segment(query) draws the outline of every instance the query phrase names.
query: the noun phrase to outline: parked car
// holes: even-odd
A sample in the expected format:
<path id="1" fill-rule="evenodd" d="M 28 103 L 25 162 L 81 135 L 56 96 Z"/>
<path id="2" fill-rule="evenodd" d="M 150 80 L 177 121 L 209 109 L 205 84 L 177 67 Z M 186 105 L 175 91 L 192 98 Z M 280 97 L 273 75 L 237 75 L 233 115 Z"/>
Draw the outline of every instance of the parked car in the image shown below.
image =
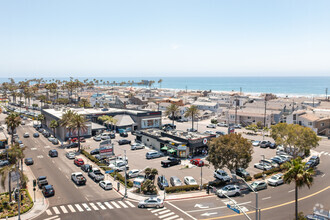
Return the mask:
<path id="1" fill-rule="evenodd" d="M 42 187 L 42 192 L 45 197 L 53 196 L 55 195 L 55 191 L 52 185 L 46 185 Z"/>
<path id="2" fill-rule="evenodd" d="M 25 138 L 29 138 L 30 137 L 28 132 L 27 132 L 25 133 L 24 133 L 23 137 Z"/>
<path id="3" fill-rule="evenodd" d="M 115 139 L 115 137 L 116 137 L 114 132 L 110 132 L 110 139 Z"/>
<path id="4" fill-rule="evenodd" d="M 196 181 L 193 177 L 189 176 L 185 176 L 184 179 L 184 183 L 187 185 L 198 185 Z"/>
<path id="5" fill-rule="evenodd" d="M 210 128 L 216 128 L 216 124 L 209 124 L 205 127 Z"/>
<path id="6" fill-rule="evenodd" d="M 112 183 L 108 180 L 103 180 L 105 181 L 100 181 L 99 184 L 99 186 L 105 190 L 112 190 Z"/>
<path id="7" fill-rule="evenodd" d="M 161 166 L 166 167 L 167 167 L 175 165 L 181 164 L 181 159 L 172 157 L 168 157 L 167 160 L 165 160 L 161 161 Z"/>
<path id="8" fill-rule="evenodd" d="M 261 141 L 253 141 L 252 144 L 252 146 L 256 147 L 260 145 Z"/>
<path id="9" fill-rule="evenodd" d="M 270 143 L 269 148 L 271 149 L 275 149 L 277 147 L 276 143 Z"/>
<path id="10" fill-rule="evenodd" d="M 315 166 L 319 165 L 320 161 L 320 157 L 318 156 L 312 156 L 309 160 L 309 162 L 312 162 L 312 167 L 317 167 Z"/>
<path id="11" fill-rule="evenodd" d="M 267 178 L 267 183 L 272 186 L 277 186 L 284 183 L 283 178 L 283 174 L 278 174 L 271 176 L 268 180 Z"/>
<path id="12" fill-rule="evenodd" d="M 162 157 L 164 155 L 162 153 L 155 151 L 150 151 L 146 153 L 146 159 L 150 159 Z"/>
<path id="13" fill-rule="evenodd" d="M 221 122 L 217 124 L 217 126 L 222 127 L 228 127 L 228 124 L 224 123 L 225 122 Z"/>
<path id="14" fill-rule="evenodd" d="M 97 148 L 91 151 L 90 152 L 91 155 L 94 155 L 99 154 L 99 148 Z"/>
<path id="15" fill-rule="evenodd" d="M 187 132 L 197 132 L 197 129 L 193 128 L 195 129 L 192 128 L 187 129 Z"/>
<path id="16" fill-rule="evenodd" d="M 268 165 L 272 167 L 273 168 L 275 168 L 280 167 L 278 166 L 280 165 L 275 162 L 269 159 L 263 159 L 259 161 L 259 163 L 263 163 Z"/>
<path id="17" fill-rule="evenodd" d="M 141 208 L 158 208 L 156 209 L 164 207 L 164 204 L 162 199 L 156 198 L 148 198 L 144 200 L 142 200 L 138 203 L 138 207 Z"/>
<path id="18" fill-rule="evenodd" d="M 225 182 L 227 182 L 231 180 L 231 178 L 224 170 L 218 169 L 219 170 L 215 170 L 214 173 L 214 177 Z"/>
<path id="19" fill-rule="evenodd" d="M 127 177 L 130 178 L 134 178 L 140 175 L 141 171 L 142 170 L 136 169 L 132 169 L 134 170 L 130 170 L 127 174 Z"/>
<path id="20" fill-rule="evenodd" d="M 238 185 L 227 185 L 222 188 L 218 190 L 217 190 L 216 194 L 220 197 L 225 197 L 225 195 L 230 196 L 239 196 L 241 192 L 241 191 Z"/>
<path id="21" fill-rule="evenodd" d="M 176 121 L 181 122 L 188 122 L 188 119 L 184 118 L 180 118 L 182 119 L 179 119 Z"/>
<path id="22" fill-rule="evenodd" d="M 101 135 L 101 139 L 104 140 L 112 139 L 110 137 L 110 134 L 108 133 L 102 133 Z"/>
<path id="23" fill-rule="evenodd" d="M 51 150 L 49 150 L 49 156 L 52 157 L 58 157 L 58 153 L 57 150 L 53 149 Z"/>
<path id="24" fill-rule="evenodd" d="M 234 127 L 236 129 L 241 129 L 242 125 L 241 127 L 241 124 L 235 124 Z"/>
<path id="25" fill-rule="evenodd" d="M 63 148 L 67 148 L 68 149 L 73 148 L 77 148 L 78 147 L 78 143 L 72 143 L 68 144 L 62 145 Z"/>
<path id="26" fill-rule="evenodd" d="M 24 161 L 26 165 L 33 165 L 34 163 L 33 159 L 31 158 L 25 158 L 25 160 Z"/>
<path id="27" fill-rule="evenodd" d="M 80 167 L 82 171 L 87 172 L 88 172 L 92 170 L 92 165 L 88 164 L 85 164 Z"/>
<path id="28" fill-rule="evenodd" d="M 171 176 L 170 178 L 170 182 L 172 186 L 182 186 L 182 184 L 181 180 L 177 177 L 175 176 Z"/>
<path id="29" fill-rule="evenodd" d="M 57 138 L 54 138 L 51 142 L 55 145 L 59 144 L 59 142 Z"/>
<path id="30" fill-rule="evenodd" d="M 264 163 L 257 163 L 253 165 L 255 166 L 254 167 L 258 169 L 265 170 L 269 170 L 273 168 L 269 165 Z"/>
<path id="31" fill-rule="evenodd" d="M 74 172 L 76 173 L 72 173 L 71 176 L 71 180 L 77 185 L 85 185 L 87 180 L 83 175 L 81 172 Z"/>
<path id="32" fill-rule="evenodd" d="M 48 185 L 48 182 L 46 176 L 39 176 L 37 179 L 37 184 L 40 189 L 43 187 L 41 186 Z"/>
<path id="33" fill-rule="evenodd" d="M 76 156 L 74 152 L 67 152 L 66 155 L 67 158 L 70 159 L 75 159 L 75 155 Z"/>
<path id="34" fill-rule="evenodd" d="M 165 187 L 169 187 L 169 186 L 168 182 L 164 176 L 158 176 L 157 180 L 157 184 L 162 191 L 163 189 L 164 191 Z"/>
<path id="35" fill-rule="evenodd" d="M 128 167 L 127 162 L 121 161 L 117 161 L 113 164 L 110 164 L 109 167 L 114 170 L 118 172 L 124 171 L 125 169 L 126 166 L 126 170 L 129 170 L 129 165 Z"/>
<path id="36" fill-rule="evenodd" d="M 9 165 L 9 161 L 7 160 L 0 160 L 0 167 L 3 167 Z"/>
<path id="37" fill-rule="evenodd" d="M 243 168 L 237 168 L 236 171 L 236 175 L 242 177 L 243 178 L 245 178 L 251 175 Z"/>
<path id="38" fill-rule="evenodd" d="M 217 131 L 215 132 L 218 138 L 218 136 L 221 136 L 226 135 L 226 133 L 221 131 Z"/>
<path id="39" fill-rule="evenodd" d="M 258 191 L 263 189 L 267 189 L 267 185 L 265 181 L 255 181 L 250 185 L 251 187 L 254 191 Z"/>
<path id="40" fill-rule="evenodd" d="M 260 147 L 261 148 L 266 148 L 270 146 L 271 142 L 269 141 L 264 141 L 266 140 L 262 141 L 261 140 Z"/>
<path id="41" fill-rule="evenodd" d="M 97 135 L 93 137 L 93 140 L 97 141 L 101 141 L 102 140 L 101 135 Z"/>
<path id="42" fill-rule="evenodd" d="M 128 135 L 126 131 L 122 131 L 124 132 L 120 132 L 120 136 L 123 137 L 128 137 Z"/>
<path id="43" fill-rule="evenodd" d="M 279 156 L 275 156 L 271 158 L 272 161 L 280 165 L 284 163 L 286 161 L 284 159 Z"/>
<path id="44" fill-rule="evenodd" d="M 38 138 L 39 137 L 39 133 L 34 133 L 33 136 L 34 138 Z"/>
<path id="45" fill-rule="evenodd" d="M 118 141 L 119 146 L 120 145 L 131 144 L 131 141 L 127 139 L 122 139 Z"/>
<path id="46" fill-rule="evenodd" d="M 74 159 L 74 164 L 79 167 L 85 164 L 84 163 L 84 162 L 82 158 L 78 158 Z"/>
<path id="47" fill-rule="evenodd" d="M 146 146 L 142 143 L 133 143 L 131 146 L 131 150 L 144 149 L 145 147 Z"/>
<path id="48" fill-rule="evenodd" d="M 283 155 L 285 154 L 281 155 L 278 155 L 279 157 L 283 159 L 284 162 L 290 161 L 292 158 L 292 156 L 288 155 Z"/>
<path id="49" fill-rule="evenodd" d="M 191 158 L 190 163 L 199 167 L 205 166 L 204 165 L 204 161 L 198 158 L 194 159 L 192 159 Z"/>

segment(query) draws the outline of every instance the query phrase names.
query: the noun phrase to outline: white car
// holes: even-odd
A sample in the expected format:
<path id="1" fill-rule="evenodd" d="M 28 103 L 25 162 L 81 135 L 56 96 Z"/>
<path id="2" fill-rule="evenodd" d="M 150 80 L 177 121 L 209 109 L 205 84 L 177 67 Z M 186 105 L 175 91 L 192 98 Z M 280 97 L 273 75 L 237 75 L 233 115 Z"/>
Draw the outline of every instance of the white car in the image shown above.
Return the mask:
<path id="1" fill-rule="evenodd" d="M 156 209 L 164 207 L 164 203 L 162 199 L 156 198 L 148 198 L 144 200 L 142 200 L 138 203 L 138 207 L 141 208 L 158 208 Z"/>
<path id="2" fill-rule="evenodd" d="M 131 146 L 131 150 L 144 149 L 145 147 L 146 146 L 142 143 L 133 143 Z"/>
<path id="3" fill-rule="evenodd" d="M 228 125 L 226 123 L 222 122 L 221 122 L 217 124 L 217 126 L 222 127 L 228 127 Z"/>
<path id="4" fill-rule="evenodd" d="M 102 181 L 100 181 L 99 184 L 99 186 L 105 190 L 111 190 L 112 188 L 112 183 L 110 181 L 106 180 Z"/>
<path id="5" fill-rule="evenodd" d="M 219 170 L 215 170 L 214 173 L 214 177 L 225 182 L 227 182 L 231 180 L 231 178 L 224 170 L 218 169 Z"/>
<path id="6" fill-rule="evenodd" d="M 127 174 L 128 178 L 134 178 L 138 176 L 139 176 L 139 175 L 141 171 L 142 170 L 136 169 L 132 169 L 134 170 L 130 170 Z"/>
<path id="7" fill-rule="evenodd" d="M 258 191 L 262 189 L 267 189 L 267 185 L 265 181 L 255 181 L 250 185 L 251 187 L 254 191 Z"/>
<path id="8" fill-rule="evenodd" d="M 256 147 L 259 146 L 261 141 L 253 141 L 252 144 L 252 146 Z"/>
<path id="9" fill-rule="evenodd" d="M 73 152 L 67 152 L 66 155 L 67 158 L 70 159 L 75 159 L 75 153 Z"/>
<path id="10" fill-rule="evenodd" d="M 110 133 L 102 133 L 101 136 L 102 141 L 103 140 L 107 140 L 112 139 L 110 137 Z"/>
<path id="11" fill-rule="evenodd" d="M 101 135 L 96 135 L 98 136 L 94 136 L 93 139 L 96 141 L 101 141 L 102 140 Z"/>
<path id="12" fill-rule="evenodd" d="M 187 185 L 197 185 L 197 183 L 195 179 L 193 177 L 189 176 L 185 176 L 184 179 L 184 183 Z"/>
<path id="13" fill-rule="evenodd" d="M 117 161 L 113 164 L 110 164 L 109 167 L 114 170 L 118 172 L 124 171 L 126 166 L 126 170 L 129 170 L 129 167 L 126 162 L 122 161 Z"/>
<path id="14" fill-rule="evenodd" d="M 203 133 L 205 134 L 210 135 L 214 135 L 217 134 L 213 131 L 208 130 Z"/>
<path id="15" fill-rule="evenodd" d="M 30 137 L 29 136 L 29 133 L 27 132 L 25 133 L 24 133 L 23 137 L 26 138 Z"/>
<path id="16" fill-rule="evenodd" d="M 283 174 L 278 174 L 271 176 L 268 180 L 267 178 L 267 182 L 269 185 L 276 186 L 277 186 L 284 183 L 283 178 Z"/>
<path id="17" fill-rule="evenodd" d="M 267 165 L 269 164 L 261 163 L 257 163 L 253 165 L 255 166 L 254 167 L 258 169 L 264 170 L 268 170 L 272 169 L 272 166 Z"/>
<path id="18" fill-rule="evenodd" d="M 217 195 L 220 197 L 225 197 L 225 195 L 230 196 L 239 196 L 241 192 L 239 191 L 241 191 L 238 185 L 228 185 L 222 188 L 217 191 Z"/>
<path id="19" fill-rule="evenodd" d="M 216 128 L 216 124 L 209 124 L 205 127 L 210 128 Z"/>

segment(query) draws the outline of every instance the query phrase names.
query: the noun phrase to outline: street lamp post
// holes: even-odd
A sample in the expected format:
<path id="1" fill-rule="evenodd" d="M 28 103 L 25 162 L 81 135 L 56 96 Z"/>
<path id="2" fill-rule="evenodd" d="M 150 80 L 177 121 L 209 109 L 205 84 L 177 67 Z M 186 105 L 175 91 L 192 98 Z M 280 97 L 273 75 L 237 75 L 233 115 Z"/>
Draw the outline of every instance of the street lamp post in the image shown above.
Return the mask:
<path id="1" fill-rule="evenodd" d="M 203 187 L 202 180 L 202 167 L 204 166 L 201 166 L 201 182 L 200 189 L 201 191 Z"/>
<path id="2" fill-rule="evenodd" d="M 126 165 L 127 167 L 126 160 L 126 150 L 124 150 L 124 154 L 125 166 L 125 172 L 124 170 L 125 174 L 125 192 L 124 197 L 127 198 L 127 178 L 126 171 L 127 173 Z"/>
<path id="3" fill-rule="evenodd" d="M 256 201 L 255 210 L 256 210 L 255 212 L 256 218 L 254 219 L 258 220 L 258 219 L 260 220 L 260 211 L 258 207 L 258 192 L 255 191 L 244 179 L 245 178 L 241 178 L 248 187 L 255 193 L 256 197 Z M 258 213 L 259 211 L 259 215 Z"/>

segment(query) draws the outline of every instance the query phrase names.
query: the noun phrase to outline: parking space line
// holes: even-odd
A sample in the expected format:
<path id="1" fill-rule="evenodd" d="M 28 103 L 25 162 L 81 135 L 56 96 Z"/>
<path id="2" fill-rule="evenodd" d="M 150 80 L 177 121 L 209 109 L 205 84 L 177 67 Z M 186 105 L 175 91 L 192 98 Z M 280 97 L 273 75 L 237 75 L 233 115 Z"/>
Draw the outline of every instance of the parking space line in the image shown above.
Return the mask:
<path id="1" fill-rule="evenodd" d="M 296 191 L 294 189 L 289 191 L 287 192 L 289 193 Z"/>

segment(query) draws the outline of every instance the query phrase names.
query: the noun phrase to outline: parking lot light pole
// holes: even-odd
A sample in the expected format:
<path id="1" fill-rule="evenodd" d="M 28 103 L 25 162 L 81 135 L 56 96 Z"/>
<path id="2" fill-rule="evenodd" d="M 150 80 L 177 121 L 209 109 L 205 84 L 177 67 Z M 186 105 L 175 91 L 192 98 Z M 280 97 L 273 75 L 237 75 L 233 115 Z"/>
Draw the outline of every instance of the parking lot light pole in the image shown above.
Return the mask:
<path id="1" fill-rule="evenodd" d="M 201 166 L 201 182 L 200 189 L 201 191 L 203 187 L 202 180 L 202 170 L 203 166 Z"/>
<path id="2" fill-rule="evenodd" d="M 254 219 L 258 220 L 258 219 L 260 220 L 260 209 L 258 209 L 258 192 L 257 192 L 250 186 L 251 185 L 247 183 L 244 179 L 245 178 L 241 178 L 248 187 L 255 193 L 256 197 L 256 203 L 255 208 L 256 218 Z M 259 215 L 258 213 L 259 211 Z"/>
<path id="3" fill-rule="evenodd" d="M 238 206 L 237 202 L 232 199 L 227 195 L 225 194 L 227 193 L 223 193 L 224 196 L 232 202 L 235 206 L 235 209 L 237 207 L 246 217 L 247 219 L 251 220 L 251 218 L 247 215 L 245 211 L 243 211 L 239 205 Z"/>
<path id="4" fill-rule="evenodd" d="M 124 198 L 127 198 L 127 179 L 126 172 L 127 170 L 126 165 L 127 167 L 126 158 L 126 150 L 124 150 L 124 154 L 125 166 L 125 172 L 124 170 L 125 174 L 125 191 Z"/>

